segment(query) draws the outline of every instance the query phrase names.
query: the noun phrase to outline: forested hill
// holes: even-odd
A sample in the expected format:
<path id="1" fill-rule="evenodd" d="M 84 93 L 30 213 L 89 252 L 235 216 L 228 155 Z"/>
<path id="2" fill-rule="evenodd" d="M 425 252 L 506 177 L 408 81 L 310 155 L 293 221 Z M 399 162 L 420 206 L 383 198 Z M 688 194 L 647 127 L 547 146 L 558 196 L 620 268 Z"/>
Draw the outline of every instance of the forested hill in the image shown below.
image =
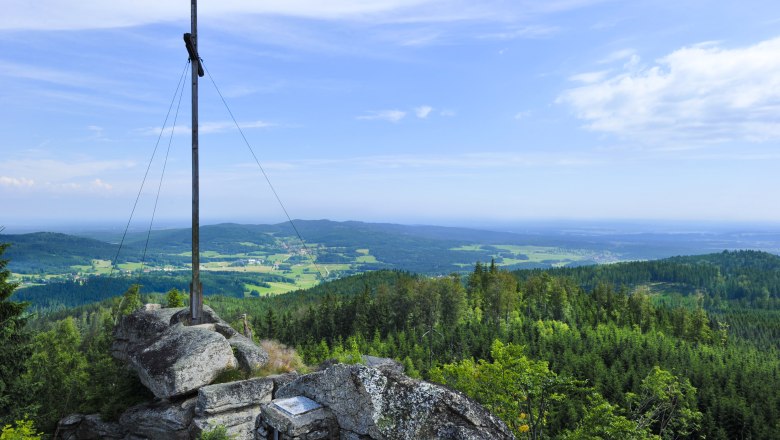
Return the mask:
<path id="1" fill-rule="evenodd" d="M 313 288 L 283 295 L 241 298 L 209 295 L 205 302 L 231 323 L 246 313 L 257 337 L 275 339 L 296 348 L 309 366 L 330 359 L 358 359 L 360 353 L 397 358 L 409 374 L 444 383 L 477 399 L 509 424 L 518 438 L 530 438 L 527 432 L 546 432 L 534 438 L 579 439 L 604 438 L 637 439 L 687 439 L 780 438 L 780 371 L 778 311 L 731 307 L 730 311 L 716 312 L 700 307 L 679 307 L 655 300 L 640 289 L 623 289 L 619 286 L 656 279 L 683 288 L 687 279 L 702 285 L 689 271 L 714 269 L 723 279 L 725 295 L 740 284 L 727 281 L 735 278 L 745 285 L 762 284 L 763 271 L 776 272 L 777 256 L 752 251 L 670 259 L 646 267 L 632 263 L 602 266 L 602 279 L 585 270 L 508 272 L 493 265 L 478 265 L 464 280 L 457 276 L 429 277 L 397 271 L 375 271 L 326 282 Z M 58 320 L 71 316 L 85 341 L 102 339 L 100 322 L 108 322 L 104 335 L 108 335 L 123 300 L 116 297 L 102 302 L 42 315 L 30 324 L 41 336 L 36 351 L 61 346 Z M 58 414 L 94 412 L 97 403 L 84 398 L 71 401 Z M 92 396 L 101 382 L 96 381 L 74 396 Z M 582 288 L 581 279 L 595 284 L 594 288 Z M 44 389 L 58 389 L 63 385 L 50 383 Z M 28 399 L 40 399 L 39 393 L 29 392 Z M 638 274 L 620 277 L 621 270 Z M 58 417 L 50 417 L 47 422 L 52 427 Z M 86 345 L 82 352 L 95 354 Z M 121 294 L 114 285 L 112 295 Z"/>
<path id="2" fill-rule="evenodd" d="M 634 287 L 651 283 L 673 283 L 680 293 L 690 293 L 697 292 L 703 294 L 709 306 L 717 306 L 725 301 L 737 301 L 745 305 L 757 306 L 763 308 L 780 308 L 780 257 L 766 252 L 744 250 L 694 256 L 682 256 L 652 261 L 627 262 L 604 265 L 580 267 L 567 267 L 548 270 L 551 275 L 568 277 L 590 290 L 600 283 L 605 283 L 618 286 Z M 528 279 L 539 271 L 518 271 L 514 273 L 521 279 Z"/>
<path id="3" fill-rule="evenodd" d="M 528 229 L 519 233 L 450 227 L 320 220 L 295 220 L 296 229 L 309 246 L 304 250 L 296 232 L 289 223 L 258 225 L 228 223 L 202 226 L 200 232 L 202 261 L 206 263 L 224 262 L 228 264 L 250 259 L 297 264 L 314 256 L 317 263 L 348 266 L 328 268 L 343 275 L 378 269 L 397 269 L 439 275 L 467 271 L 477 261 L 495 260 L 499 266 L 512 269 L 567 267 L 608 262 L 653 259 L 679 255 L 701 254 L 736 249 L 756 249 L 780 253 L 775 244 L 780 242 L 780 232 L 660 232 L 636 234 L 617 229 L 599 232 L 581 229 L 573 230 Z M 0 243 L 9 243 L 10 271 L 22 274 L 73 274 L 90 275 L 108 267 L 124 234 L 120 231 L 84 233 L 83 237 L 48 232 L 22 235 L 0 235 Z M 162 269 L 167 266 L 183 269 L 190 262 L 191 232 L 189 228 L 128 232 L 116 263 L 124 270 L 138 269 L 132 265 L 143 260 L 147 268 Z"/>
<path id="4" fill-rule="evenodd" d="M 0 235 L 0 243 L 11 243 L 5 253 L 5 257 L 12 261 L 11 267 L 15 272 L 32 273 L 61 273 L 70 271 L 73 265 L 89 265 L 92 259 L 113 259 L 119 246 L 94 239 L 52 232 L 38 232 L 29 234 L 9 235 Z"/>

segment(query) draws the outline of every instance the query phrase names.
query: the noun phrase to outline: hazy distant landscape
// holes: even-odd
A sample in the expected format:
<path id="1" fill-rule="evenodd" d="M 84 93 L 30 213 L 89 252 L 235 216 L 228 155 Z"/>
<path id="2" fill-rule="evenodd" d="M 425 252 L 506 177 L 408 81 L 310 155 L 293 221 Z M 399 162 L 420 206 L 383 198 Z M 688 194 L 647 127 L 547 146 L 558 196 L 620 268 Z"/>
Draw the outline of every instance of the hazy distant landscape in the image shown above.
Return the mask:
<path id="1" fill-rule="evenodd" d="M 466 228 L 349 222 L 299 220 L 295 222 L 306 243 L 305 248 L 288 223 L 269 225 L 223 224 L 202 226 L 201 231 L 201 263 L 207 295 L 246 297 L 276 294 L 312 287 L 321 282 L 373 270 L 401 270 L 430 275 L 465 274 L 478 262 L 491 263 L 508 270 L 558 268 L 721 252 L 725 250 L 751 249 L 780 253 L 780 232 L 771 228 L 751 229 L 744 225 L 686 227 L 658 224 L 641 226 L 654 232 L 634 232 L 639 226 L 625 223 L 587 224 L 582 228 L 532 225 L 515 232 L 501 232 Z M 120 233 L 101 231 L 83 231 L 76 235 L 49 232 L 0 235 L 0 241 L 13 244 L 7 251 L 13 280 L 21 283 L 17 295 L 37 305 L 79 305 L 88 299 L 98 300 L 114 293 L 96 297 L 83 291 L 86 279 L 113 275 L 128 283 L 138 281 L 153 293 L 159 284 L 162 294 L 169 284 L 188 291 L 188 275 L 191 268 L 191 231 L 187 228 L 128 233 L 119 250 Z M 118 258 L 112 270 L 112 261 L 118 254 Z"/>

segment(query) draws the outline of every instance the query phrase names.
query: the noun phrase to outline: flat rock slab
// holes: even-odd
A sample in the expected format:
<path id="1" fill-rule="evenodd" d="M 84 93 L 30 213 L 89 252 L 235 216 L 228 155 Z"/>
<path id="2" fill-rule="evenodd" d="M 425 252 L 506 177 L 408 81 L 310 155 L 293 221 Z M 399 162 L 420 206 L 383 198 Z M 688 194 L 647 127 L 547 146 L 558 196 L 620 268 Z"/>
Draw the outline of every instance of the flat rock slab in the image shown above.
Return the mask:
<path id="1" fill-rule="evenodd" d="M 151 440 L 189 440 L 191 436 L 189 430 L 194 414 L 196 398 L 192 397 L 188 399 L 179 401 L 164 401 L 134 406 L 124 412 L 120 417 L 119 423 L 128 433 L 130 438 L 141 438 Z"/>
<path id="2" fill-rule="evenodd" d="M 73 414 L 64 418 L 58 423 L 59 437 L 62 440 L 83 440 L 124 439 L 126 435 L 125 431 L 118 423 L 104 422 L 98 414 L 87 415 Z"/>
<path id="3" fill-rule="evenodd" d="M 255 420 L 260 411 L 260 404 L 271 401 L 274 384 L 273 379 L 265 378 L 255 378 L 246 380 L 205 386 L 198 390 L 198 397 L 195 409 L 195 416 L 191 429 L 191 434 L 197 435 L 218 425 L 225 426 L 228 434 L 236 440 L 253 439 L 254 435 Z"/>
<path id="4" fill-rule="evenodd" d="M 514 439 L 512 433 L 502 421 L 491 414 L 480 405 L 462 394 L 439 385 L 412 379 L 403 375 L 359 365 L 338 364 L 321 371 L 302 376 L 279 389 L 275 396 L 279 399 L 288 397 L 305 396 L 329 408 L 337 419 L 343 435 L 353 435 L 357 438 L 412 440 L 417 439 L 457 439 L 461 440 L 492 439 Z M 268 417 L 275 416 L 269 412 Z"/>
<path id="5" fill-rule="evenodd" d="M 199 389 L 196 412 L 200 416 L 217 414 L 236 410 L 250 406 L 255 406 L 271 401 L 274 384 L 273 380 L 269 378 L 254 378 L 246 380 L 205 386 Z"/>
<path id="6" fill-rule="evenodd" d="M 130 364 L 137 372 L 142 383 L 159 398 L 169 398 L 186 394 L 211 383 L 221 372 L 236 367 L 236 361 L 229 343 L 221 334 L 202 327 L 188 327 L 178 324 L 164 331 L 155 342 L 130 357 Z"/>

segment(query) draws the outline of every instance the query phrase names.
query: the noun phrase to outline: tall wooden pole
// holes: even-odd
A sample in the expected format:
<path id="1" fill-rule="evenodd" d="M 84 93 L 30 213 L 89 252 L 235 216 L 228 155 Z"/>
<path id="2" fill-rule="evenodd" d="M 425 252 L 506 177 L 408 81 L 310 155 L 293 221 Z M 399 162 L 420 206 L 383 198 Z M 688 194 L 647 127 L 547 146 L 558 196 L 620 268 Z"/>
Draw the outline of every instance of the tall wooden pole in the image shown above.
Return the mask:
<path id="1" fill-rule="evenodd" d="M 199 278 L 200 261 L 199 254 L 199 171 L 198 138 L 198 78 L 202 71 L 197 49 L 197 0 L 191 0 L 191 33 L 189 37 L 191 45 L 187 47 L 190 53 L 192 72 L 192 193 L 192 278 L 190 288 L 190 308 L 192 324 L 200 324 L 203 320 L 203 298 L 202 285 Z"/>

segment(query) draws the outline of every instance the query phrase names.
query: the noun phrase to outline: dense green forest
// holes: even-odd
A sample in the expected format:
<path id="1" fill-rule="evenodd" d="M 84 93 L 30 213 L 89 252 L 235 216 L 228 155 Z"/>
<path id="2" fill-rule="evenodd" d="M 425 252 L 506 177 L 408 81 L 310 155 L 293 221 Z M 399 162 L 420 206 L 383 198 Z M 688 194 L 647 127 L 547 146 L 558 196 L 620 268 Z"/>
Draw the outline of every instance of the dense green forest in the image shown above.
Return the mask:
<path id="1" fill-rule="evenodd" d="M 646 283 L 677 283 L 681 289 L 693 289 L 701 293 L 706 308 L 730 308 L 734 301 L 744 305 L 775 309 L 780 309 L 780 258 L 772 254 L 756 251 L 723 251 L 722 253 L 697 256 L 674 257 L 655 261 L 628 262 L 596 266 L 559 268 L 548 271 L 551 275 L 570 278 L 585 288 L 592 289 L 599 283 L 627 286 L 634 286 Z M 535 276 L 538 272 L 528 271 L 519 271 L 515 273 L 521 280 Z"/>
<path id="2" fill-rule="evenodd" d="M 133 284 L 141 284 L 145 291 L 163 293 L 173 288 L 188 292 L 191 277 L 189 272 L 179 271 L 166 273 L 162 272 L 108 277 L 89 277 L 77 280 L 69 280 L 28 287 L 20 290 L 14 296 L 14 300 L 29 302 L 35 311 L 48 312 L 67 307 L 72 307 L 88 303 L 102 301 L 126 290 Z M 281 275 L 260 273 L 246 274 L 234 272 L 204 271 L 201 277 L 205 292 L 211 295 L 219 295 L 237 297 L 243 297 L 247 290 L 246 285 L 261 285 L 270 282 L 293 283 L 293 279 Z"/>
<path id="3" fill-rule="evenodd" d="M 6 252 L 6 257 L 13 261 L 12 268 L 15 272 L 48 274 L 55 273 L 66 273 L 71 271 L 71 266 L 89 264 L 92 259 L 114 259 L 118 246 L 97 240 L 58 233 L 40 232 L 38 233 L 11 235 L 0 235 L 0 243 L 11 243 Z"/>
<path id="4" fill-rule="evenodd" d="M 248 312 L 256 334 L 295 346 L 310 366 L 332 358 L 358 360 L 357 353 L 394 357 L 403 363 L 408 374 L 450 385 L 477 399 L 505 420 L 519 438 L 612 439 L 651 438 L 780 439 L 780 350 L 777 346 L 778 325 L 776 280 L 779 257 L 757 252 L 731 252 L 712 255 L 561 270 L 507 272 L 494 265 L 477 265 L 466 278 L 456 275 L 431 278 L 400 271 L 377 271 L 328 282 L 307 290 L 262 298 L 207 297 L 207 303 L 229 322 Z M 103 350 L 115 315 L 128 312 L 126 303 L 140 303 L 141 298 L 123 302 L 116 298 L 29 318 L 23 333 L 17 325 L 13 368 L 23 373 L 6 388 L 14 398 L 0 400 L 1 422 L 23 418 L 25 412 L 41 429 L 50 430 L 57 418 L 71 412 L 101 412 L 109 418 L 125 405 L 144 397 L 133 378 L 120 375 L 121 380 L 104 380 L 122 370 Z M 74 399 L 49 407 L 38 393 L 48 388 L 73 390 Z M 42 362 L 72 362 L 62 371 L 42 374 Z M 648 283 L 663 283 L 663 290 L 647 288 Z M 148 301 L 166 301 L 157 296 L 142 298 Z"/>

